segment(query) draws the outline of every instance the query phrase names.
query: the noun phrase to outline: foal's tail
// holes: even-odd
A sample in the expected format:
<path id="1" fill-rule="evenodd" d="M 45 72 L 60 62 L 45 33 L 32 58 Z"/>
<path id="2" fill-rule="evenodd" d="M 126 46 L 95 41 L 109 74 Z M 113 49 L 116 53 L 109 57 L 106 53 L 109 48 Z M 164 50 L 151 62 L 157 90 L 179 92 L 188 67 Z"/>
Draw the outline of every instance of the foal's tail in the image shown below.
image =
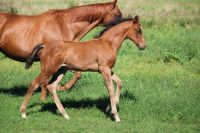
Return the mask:
<path id="1" fill-rule="evenodd" d="M 41 49 L 45 47 L 43 44 L 39 44 L 35 47 L 34 48 L 31 53 L 27 60 L 26 59 L 25 69 L 29 69 L 32 65 L 38 53 Z"/>

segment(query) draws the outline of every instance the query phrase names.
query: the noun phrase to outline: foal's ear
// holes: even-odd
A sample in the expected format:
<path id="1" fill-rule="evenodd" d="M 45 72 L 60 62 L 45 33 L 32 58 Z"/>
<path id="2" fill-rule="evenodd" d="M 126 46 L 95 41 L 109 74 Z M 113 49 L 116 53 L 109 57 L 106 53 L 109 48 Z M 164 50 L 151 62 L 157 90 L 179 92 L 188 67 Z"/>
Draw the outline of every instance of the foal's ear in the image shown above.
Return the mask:
<path id="1" fill-rule="evenodd" d="M 114 0 L 113 3 L 113 5 L 116 5 L 117 1 L 118 0 Z"/>
<path id="2" fill-rule="evenodd" d="M 135 23 L 139 22 L 139 17 L 140 16 L 136 15 L 133 20 L 134 24 Z"/>
<path id="3" fill-rule="evenodd" d="M 112 3 L 113 7 L 113 10 L 115 8 L 117 1 L 118 0 L 114 0 Z"/>

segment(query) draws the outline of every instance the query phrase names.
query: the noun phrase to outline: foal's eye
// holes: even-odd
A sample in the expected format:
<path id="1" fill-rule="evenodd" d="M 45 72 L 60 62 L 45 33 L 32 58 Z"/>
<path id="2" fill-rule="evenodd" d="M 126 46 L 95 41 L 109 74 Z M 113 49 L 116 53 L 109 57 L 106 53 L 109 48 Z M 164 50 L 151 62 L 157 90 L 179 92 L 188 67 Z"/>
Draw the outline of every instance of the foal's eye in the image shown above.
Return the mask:
<path id="1" fill-rule="evenodd" d="M 142 32 L 141 28 L 140 30 L 139 28 L 138 33 L 141 34 Z"/>

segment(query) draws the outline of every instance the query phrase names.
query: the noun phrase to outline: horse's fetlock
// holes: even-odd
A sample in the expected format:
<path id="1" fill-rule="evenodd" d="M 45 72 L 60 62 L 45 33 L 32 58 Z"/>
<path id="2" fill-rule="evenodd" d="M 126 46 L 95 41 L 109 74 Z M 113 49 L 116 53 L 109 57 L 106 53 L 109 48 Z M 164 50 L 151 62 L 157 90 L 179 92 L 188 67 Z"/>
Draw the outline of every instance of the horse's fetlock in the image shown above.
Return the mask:
<path id="1" fill-rule="evenodd" d="M 26 107 L 23 105 L 21 105 L 20 110 L 20 112 L 26 112 Z"/>
<path id="2" fill-rule="evenodd" d="M 124 84 L 120 83 L 118 84 L 121 89 L 123 86 L 123 85 Z"/>

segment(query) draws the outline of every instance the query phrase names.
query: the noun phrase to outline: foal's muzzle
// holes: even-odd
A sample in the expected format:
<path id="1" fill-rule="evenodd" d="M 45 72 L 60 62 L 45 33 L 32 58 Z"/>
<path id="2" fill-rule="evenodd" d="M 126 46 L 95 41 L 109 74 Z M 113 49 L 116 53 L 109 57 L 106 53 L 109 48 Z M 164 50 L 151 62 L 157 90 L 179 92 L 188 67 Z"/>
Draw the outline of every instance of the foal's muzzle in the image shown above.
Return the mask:
<path id="1" fill-rule="evenodd" d="M 140 45 L 137 47 L 141 50 L 144 50 L 146 48 L 146 44 L 142 44 L 144 45 Z"/>

